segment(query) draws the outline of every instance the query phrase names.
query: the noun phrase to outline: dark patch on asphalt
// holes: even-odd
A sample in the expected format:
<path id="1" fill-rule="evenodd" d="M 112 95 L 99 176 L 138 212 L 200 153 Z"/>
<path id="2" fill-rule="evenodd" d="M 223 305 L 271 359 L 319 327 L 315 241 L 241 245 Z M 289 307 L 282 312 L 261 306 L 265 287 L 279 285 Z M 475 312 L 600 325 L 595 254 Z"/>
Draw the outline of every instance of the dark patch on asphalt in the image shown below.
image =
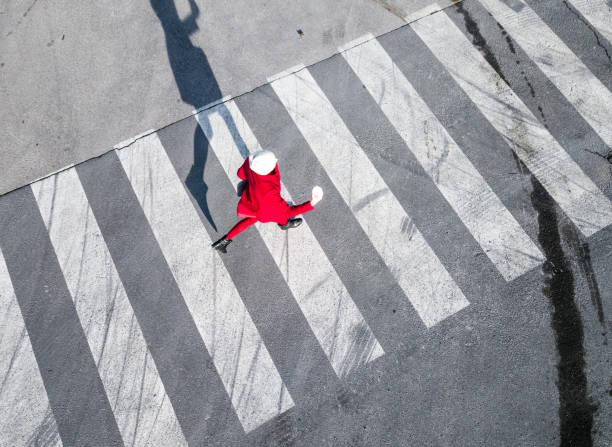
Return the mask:
<path id="1" fill-rule="evenodd" d="M 607 49 L 601 42 L 599 35 L 589 22 L 587 21 L 579 14 L 568 4 L 567 0 L 562 0 L 567 9 L 574 15 L 586 26 L 587 26 L 594 36 L 596 41 L 597 46 L 601 48 L 604 52 L 608 60 L 612 63 L 612 59 Z"/>
<path id="2" fill-rule="evenodd" d="M 498 22 L 496 22 L 497 26 L 501 31 L 503 37 L 504 35 L 507 44 L 510 50 L 513 54 L 517 54 L 515 49 L 514 44 L 511 38 L 508 34 L 504 27 Z"/>
<path id="3" fill-rule="evenodd" d="M 592 264 L 590 252 L 590 248 L 588 242 L 584 240 L 572 224 L 562 226 L 563 234 L 565 238 L 569 243 L 576 255 L 576 260 L 582 274 L 586 279 L 592 303 L 597 312 L 598 319 L 603 330 L 602 334 L 605 338 L 607 330 L 601 295 Z"/>
<path id="4" fill-rule="evenodd" d="M 552 307 L 551 324 L 554 332 L 558 357 L 557 369 L 558 373 L 559 406 L 561 447 L 592 446 L 593 415 L 597 408 L 588 398 L 583 342 L 583 327 L 580 314 L 574 298 L 574 277 L 570 264 L 562 248 L 555 202 L 537 179 L 531 174 L 532 187 L 531 200 L 538 217 L 538 239 L 546 257 L 542 270 L 546 276 L 543 294 L 547 296 Z"/>
<path id="5" fill-rule="evenodd" d="M 538 110 L 542 119 L 542 122 L 545 128 L 548 129 L 549 129 L 549 127 L 546 121 L 546 116 L 545 116 L 541 105 L 538 105 Z M 530 86 L 531 88 L 531 84 L 529 84 Z"/>
<path id="6" fill-rule="evenodd" d="M 506 79 L 495 56 L 489 46 L 486 40 L 482 35 L 479 29 L 478 25 L 470 15 L 468 11 L 465 10 L 462 3 L 457 3 L 455 6 L 456 11 L 460 13 L 463 17 L 466 28 L 468 32 L 472 37 L 472 42 L 478 49 L 488 62 L 499 75 L 507 85 L 510 85 Z"/>
<path id="7" fill-rule="evenodd" d="M 521 74 L 529 87 L 531 96 L 535 98 L 536 94 L 535 95 L 535 90 L 532 85 L 531 83 L 526 76 L 524 70 L 521 70 Z M 539 106 L 539 110 L 541 111 L 541 106 Z"/>

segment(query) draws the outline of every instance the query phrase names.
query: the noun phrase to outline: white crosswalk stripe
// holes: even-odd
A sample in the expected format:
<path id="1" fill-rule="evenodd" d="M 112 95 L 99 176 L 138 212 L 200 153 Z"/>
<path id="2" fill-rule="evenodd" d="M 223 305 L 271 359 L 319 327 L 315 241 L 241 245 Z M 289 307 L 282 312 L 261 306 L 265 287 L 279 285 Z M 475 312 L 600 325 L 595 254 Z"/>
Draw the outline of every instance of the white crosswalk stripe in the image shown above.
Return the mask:
<path id="1" fill-rule="evenodd" d="M 123 439 L 126 445 L 140 446 L 168 444 L 183 446 L 186 442 L 160 378 L 114 264 L 75 170 L 71 169 L 33 184 L 32 188 L 78 314 Z"/>
<path id="2" fill-rule="evenodd" d="M 298 230 L 281 233 L 273 224 L 256 224 L 257 228 L 321 346 L 338 376 L 343 378 L 359 366 L 383 355 L 383 351 L 310 229 L 305 221 Z M 196 115 L 216 155 L 235 188 L 239 180 L 236 175 L 237 168 L 242 164 L 247 154 L 262 149 L 234 101 L 223 104 Z M 283 184 L 282 197 L 290 201 L 290 197 Z M 234 123 L 232 128 L 228 127 L 227 122 Z M 245 144 L 239 148 L 237 141 Z"/>
<path id="3" fill-rule="evenodd" d="M 225 387 L 240 421 L 247 432 L 292 407 L 294 404 L 254 324 L 217 252 L 210 250 L 210 239 L 197 214 L 157 135 L 153 134 L 138 141 L 126 149 L 119 150 L 118 155 L 164 255 Z"/>
<path id="4" fill-rule="evenodd" d="M 303 70 L 274 81 L 271 85 L 345 201 L 385 262 L 426 326 L 430 327 L 466 307 L 469 303 L 459 288 L 387 186 L 308 71 Z"/>
<path id="5" fill-rule="evenodd" d="M 605 0 L 569 0 L 569 3 L 579 11 L 597 30 L 600 33 L 612 44 L 612 3 Z"/>
<path id="6" fill-rule="evenodd" d="M 390 57 L 376 40 L 371 40 L 364 44 L 343 52 L 344 57 L 378 103 L 380 108 L 402 137 L 412 152 L 487 255 L 508 282 L 540 264 L 545 258 L 474 167 Z"/>
<path id="7" fill-rule="evenodd" d="M 55 419 L 51 410 L 44 386 L 15 294 L 3 255 L 0 249 L 0 419 L 0 438 L 2 445 L 11 446 L 31 445 L 62 446 Z"/>
<path id="8" fill-rule="evenodd" d="M 540 18 L 530 7 L 521 0 L 515 0 L 520 7 L 513 9 L 501 0 L 480 0 L 496 20 L 502 25 L 540 69 L 559 90 L 609 147 L 612 148 L 612 106 L 612 93 L 593 74 L 584 64 Z"/>
<path id="9" fill-rule="evenodd" d="M 612 223 L 612 204 L 572 159 L 548 131 L 536 118 L 486 61 L 448 17 L 442 13 L 429 16 L 411 25 L 416 32 L 445 67 L 497 131 L 502 135 L 510 146 L 547 190 L 567 215 L 585 235 L 589 236 Z"/>

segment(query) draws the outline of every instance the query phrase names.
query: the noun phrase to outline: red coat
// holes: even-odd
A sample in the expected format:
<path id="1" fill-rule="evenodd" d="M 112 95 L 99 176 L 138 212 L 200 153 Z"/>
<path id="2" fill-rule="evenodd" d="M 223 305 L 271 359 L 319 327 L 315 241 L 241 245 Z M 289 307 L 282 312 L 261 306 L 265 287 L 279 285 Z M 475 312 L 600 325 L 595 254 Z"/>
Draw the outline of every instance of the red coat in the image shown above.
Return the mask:
<path id="1" fill-rule="evenodd" d="M 309 201 L 299 205 L 289 206 L 281 196 L 281 179 L 277 164 L 272 172 L 266 175 L 260 175 L 251 170 L 248 157 L 243 164 L 238 170 L 237 175 L 240 179 L 246 180 L 247 184 L 243 192 L 237 208 L 238 217 L 255 217 L 262 222 L 274 222 L 282 224 L 286 223 L 288 218 L 307 212 L 313 209 Z"/>

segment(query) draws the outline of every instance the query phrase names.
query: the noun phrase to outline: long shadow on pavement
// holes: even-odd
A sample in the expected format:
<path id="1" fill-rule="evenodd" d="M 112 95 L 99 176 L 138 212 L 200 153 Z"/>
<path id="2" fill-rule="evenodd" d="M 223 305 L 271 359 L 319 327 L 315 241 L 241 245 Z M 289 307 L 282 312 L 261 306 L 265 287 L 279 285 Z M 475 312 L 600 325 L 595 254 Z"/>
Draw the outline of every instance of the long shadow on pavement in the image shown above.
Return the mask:
<path id="1" fill-rule="evenodd" d="M 197 18 L 201 12 L 194 0 L 189 0 L 190 12 L 186 18 L 180 19 L 174 0 L 150 0 L 151 5 L 159 19 L 164 31 L 169 61 L 182 100 L 197 110 L 222 98 L 222 93 L 213 72 L 206 55 L 202 49 L 192 44 L 190 36 L 198 31 Z M 193 165 L 185 181 L 187 187 L 192 195 L 196 200 L 204 215 L 216 232 L 217 229 L 208 205 L 207 198 L 208 186 L 204 180 L 204 172 L 209 150 L 209 143 L 200 126 L 205 126 L 212 136 L 212 129 L 208 121 L 209 114 L 203 112 L 199 117 L 200 125 L 196 129 L 194 136 L 193 157 Z M 241 148 L 245 146 L 229 113 L 220 113 L 224 118 L 237 144 Z"/>

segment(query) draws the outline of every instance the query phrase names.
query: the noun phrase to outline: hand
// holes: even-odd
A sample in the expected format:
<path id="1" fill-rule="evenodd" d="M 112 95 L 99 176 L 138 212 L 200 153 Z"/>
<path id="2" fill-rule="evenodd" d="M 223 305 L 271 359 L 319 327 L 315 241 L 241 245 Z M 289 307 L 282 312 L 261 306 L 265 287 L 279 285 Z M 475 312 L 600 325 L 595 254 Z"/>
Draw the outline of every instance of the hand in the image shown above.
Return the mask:
<path id="1" fill-rule="evenodd" d="M 314 206 L 322 199 L 323 195 L 323 191 L 321 187 L 317 186 L 313 187 L 312 192 L 311 205 Z"/>

